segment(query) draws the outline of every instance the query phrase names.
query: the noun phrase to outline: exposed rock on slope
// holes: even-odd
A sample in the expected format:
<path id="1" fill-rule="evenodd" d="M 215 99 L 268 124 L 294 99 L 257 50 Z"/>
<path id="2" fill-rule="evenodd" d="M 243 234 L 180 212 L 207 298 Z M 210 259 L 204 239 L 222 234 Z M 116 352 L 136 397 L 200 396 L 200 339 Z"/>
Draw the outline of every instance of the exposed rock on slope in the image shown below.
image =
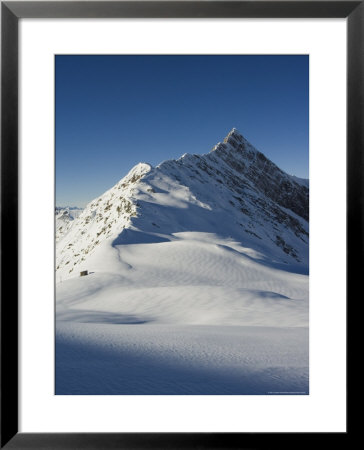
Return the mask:
<path id="1" fill-rule="evenodd" d="M 80 216 L 70 223 L 65 234 L 59 237 L 57 248 L 57 270 L 65 277 L 70 277 L 84 269 L 90 269 L 88 261 L 91 254 L 121 244 L 159 242 L 178 239 L 178 233 L 187 231 L 212 233 L 238 241 L 245 247 L 254 249 L 262 260 L 285 265 L 301 271 L 307 271 L 308 261 L 308 240 L 309 196 L 308 183 L 285 173 L 250 144 L 237 130 L 233 129 L 222 143 L 218 143 L 210 152 L 204 155 L 194 155 L 186 154 L 177 160 L 166 161 L 154 168 L 147 164 L 140 163 L 112 188 L 87 206 Z"/>
<path id="2" fill-rule="evenodd" d="M 74 207 L 73 208 L 67 207 L 55 207 L 55 220 L 56 240 L 57 243 L 69 230 L 71 226 L 73 220 L 78 217 L 82 213 L 82 209 Z"/>

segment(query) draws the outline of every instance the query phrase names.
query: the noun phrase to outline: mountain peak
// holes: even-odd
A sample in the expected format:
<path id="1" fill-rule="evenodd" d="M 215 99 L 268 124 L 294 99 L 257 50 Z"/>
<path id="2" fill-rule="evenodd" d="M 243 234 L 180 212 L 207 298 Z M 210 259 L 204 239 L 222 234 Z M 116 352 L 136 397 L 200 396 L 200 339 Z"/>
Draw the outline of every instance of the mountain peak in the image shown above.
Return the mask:
<path id="1" fill-rule="evenodd" d="M 89 269 L 92 258 L 108 245 L 114 246 L 124 242 L 134 243 L 137 235 L 137 239 L 157 239 L 174 240 L 178 233 L 191 232 L 213 233 L 230 237 L 277 261 L 305 266 L 307 261 L 308 237 L 308 186 L 298 182 L 280 169 L 249 143 L 234 127 L 222 142 L 218 143 L 211 152 L 204 155 L 185 154 L 177 160 L 166 160 L 155 168 L 146 163 L 138 163 L 113 187 L 89 204 L 76 220 L 67 221 L 68 217 L 58 217 L 57 271 L 68 277 L 85 267 Z"/>
<path id="2" fill-rule="evenodd" d="M 235 149 L 241 148 L 239 149 L 245 148 L 247 144 L 248 145 L 253 148 L 243 136 L 236 128 L 232 128 L 231 130 L 224 139 L 222 143 L 220 142 L 216 145 L 213 147 L 212 151 L 219 150 L 229 148 L 225 145 L 228 144 Z"/>
<path id="3" fill-rule="evenodd" d="M 140 162 L 133 167 L 124 178 L 121 179 L 118 184 L 122 184 L 124 185 L 130 183 L 134 183 L 144 176 L 145 175 L 152 170 L 152 166 L 150 164 L 146 163 Z"/>
<path id="4" fill-rule="evenodd" d="M 241 134 L 234 126 L 228 134 L 227 137 L 231 136 L 232 135 L 243 137 L 242 136 Z"/>
<path id="5" fill-rule="evenodd" d="M 225 138 L 224 141 L 226 143 L 234 144 L 235 143 L 241 143 L 246 140 L 245 139 L 239 132 L 236 128 L 232 128 L 232 129 Z"/>

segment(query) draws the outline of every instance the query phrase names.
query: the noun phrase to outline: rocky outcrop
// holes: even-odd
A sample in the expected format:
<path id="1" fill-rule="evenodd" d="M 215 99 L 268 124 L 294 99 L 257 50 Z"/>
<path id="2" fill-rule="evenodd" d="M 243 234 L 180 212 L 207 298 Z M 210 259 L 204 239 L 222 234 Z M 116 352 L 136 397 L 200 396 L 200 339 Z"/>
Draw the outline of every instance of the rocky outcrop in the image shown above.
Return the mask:
<path id="1" fill-rule="evenodd" d="M 308 183 L 287 174 L 251 145 L 237 130 L 233 129 L 222 142 L 217 144 L 209 153 L 202 155 L 185 154 L 177 160 L 168 160 L 154 168 L 142 162 L 136 166 L 110 190 L 89 204 L 78 218 L 69 225 L 65 234 L 60 237 L 57 247 L 57 269 L 69 274 L 85 265 L 88 257 L 104 242 L 114 245 L 127 244 L 131 234 L 125 232 L 126 228 L 145 235 L 157 235 L 159 239 L 175 238 L 179 232 L 191 231 L 220 234 L 235 240 L 252 249 L 265 258 L 285 264 L 308 267 L 308 240 L 309 194 Z"/>

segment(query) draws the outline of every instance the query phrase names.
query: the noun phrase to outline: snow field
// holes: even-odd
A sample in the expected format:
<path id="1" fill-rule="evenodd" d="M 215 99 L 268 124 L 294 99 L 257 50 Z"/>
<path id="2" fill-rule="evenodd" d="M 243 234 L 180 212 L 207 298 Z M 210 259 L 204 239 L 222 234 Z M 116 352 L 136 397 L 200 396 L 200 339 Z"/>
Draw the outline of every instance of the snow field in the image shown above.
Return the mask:
<path id="1" fill-rule="evenodd" d="M 161 242 L 161 237 L 154 236 L 155 243 L 136 243 L 135 232 L 128 236 L 133 243 L 113 246 L 105 241 L 89 260 L 90 276 L 69 279 L 57 284 L 56 361 L 56 394 L 117 395 L 249 395 L 308 394 L 308 277 L 268 266 L 260 254 L 233 241 L 207 233 L 181 233 Z"/>
<path id="2" fill-rule="evenodd" d="M 113 187 L 89 204 L 74 221 L 64 216 L 65 229 L 59 227 L 56 255 L 56 394 L 266 394 L 279 393 L 308 394 L 308 184 L 283 172 L 234 129 L 206 155 L 185 154 L 177 160 L 164 161 L 155 168 L 140 162 Z M 90 273 L 84 277 L 78 276 L 84 269 Z"/>
<path id="3" fill-rule="evenodd" d="M 304 328 L 287 328 L 212 326 L 135 325 L 97 324 L 78 324 L 61 321 L 57 323 L 56 372 L 56 394 L 102 395 L 253 395 L 308 394 L 308 330 Z"/>
<path id="4" fill-rule="evenodd" d="M 308 326 L 308 276 L 290 273 L 263 265 L 244 253 L 244 249 L 233 242 L 223 241 L 212 235 L 203 234 L 201 241 L 196 240 L 196 232 L 189 240 L 189 233 L 184 233 L 177 240 L 150 244 L 134 244 L 105 248 L 89 260 L 91 274 L 86 277 L 70 279 L 57 285 L 57 320 L 86 321 L 84 313 L 88 311 L 89 316 L 101 313 L 112 313 L 135 318 L 138 322 L 192 324 L 263 326 Z"/>

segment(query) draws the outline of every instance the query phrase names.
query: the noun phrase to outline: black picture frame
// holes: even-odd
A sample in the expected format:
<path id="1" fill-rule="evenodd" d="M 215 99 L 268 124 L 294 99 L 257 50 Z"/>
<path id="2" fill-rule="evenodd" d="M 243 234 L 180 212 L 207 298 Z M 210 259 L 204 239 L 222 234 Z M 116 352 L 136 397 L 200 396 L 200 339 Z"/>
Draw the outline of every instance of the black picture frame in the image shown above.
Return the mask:
<path id="1" fill-rule="evenodd" d="M 1 88 L 1 316 L 1 449 L 102 449 L 106 448 L 135 449 L 153 448 L 158 449 L 202 449 L 257 448 L 275 445 L 292 448 L 298 443 L 305 445 L 313 437 L 316 444 L 327 443 L 327 433 L 53 433 L 18 433 L 18 229 L 18 21 L 22 18 L 242 18 L 347 18 L 347 213 L 347 305 L 359 287 L 359 282 L 364 272 L 363 253 L 363 198 L 364 100 L 364 1 L 237 1 L 95 1 L 87 2 L 7 1 L 1 2 L 1 63 L 2 67 Z M 346 433 L 333 433 L 336 443 L 344 447 L 348 444 L 349 426 Z"/>

